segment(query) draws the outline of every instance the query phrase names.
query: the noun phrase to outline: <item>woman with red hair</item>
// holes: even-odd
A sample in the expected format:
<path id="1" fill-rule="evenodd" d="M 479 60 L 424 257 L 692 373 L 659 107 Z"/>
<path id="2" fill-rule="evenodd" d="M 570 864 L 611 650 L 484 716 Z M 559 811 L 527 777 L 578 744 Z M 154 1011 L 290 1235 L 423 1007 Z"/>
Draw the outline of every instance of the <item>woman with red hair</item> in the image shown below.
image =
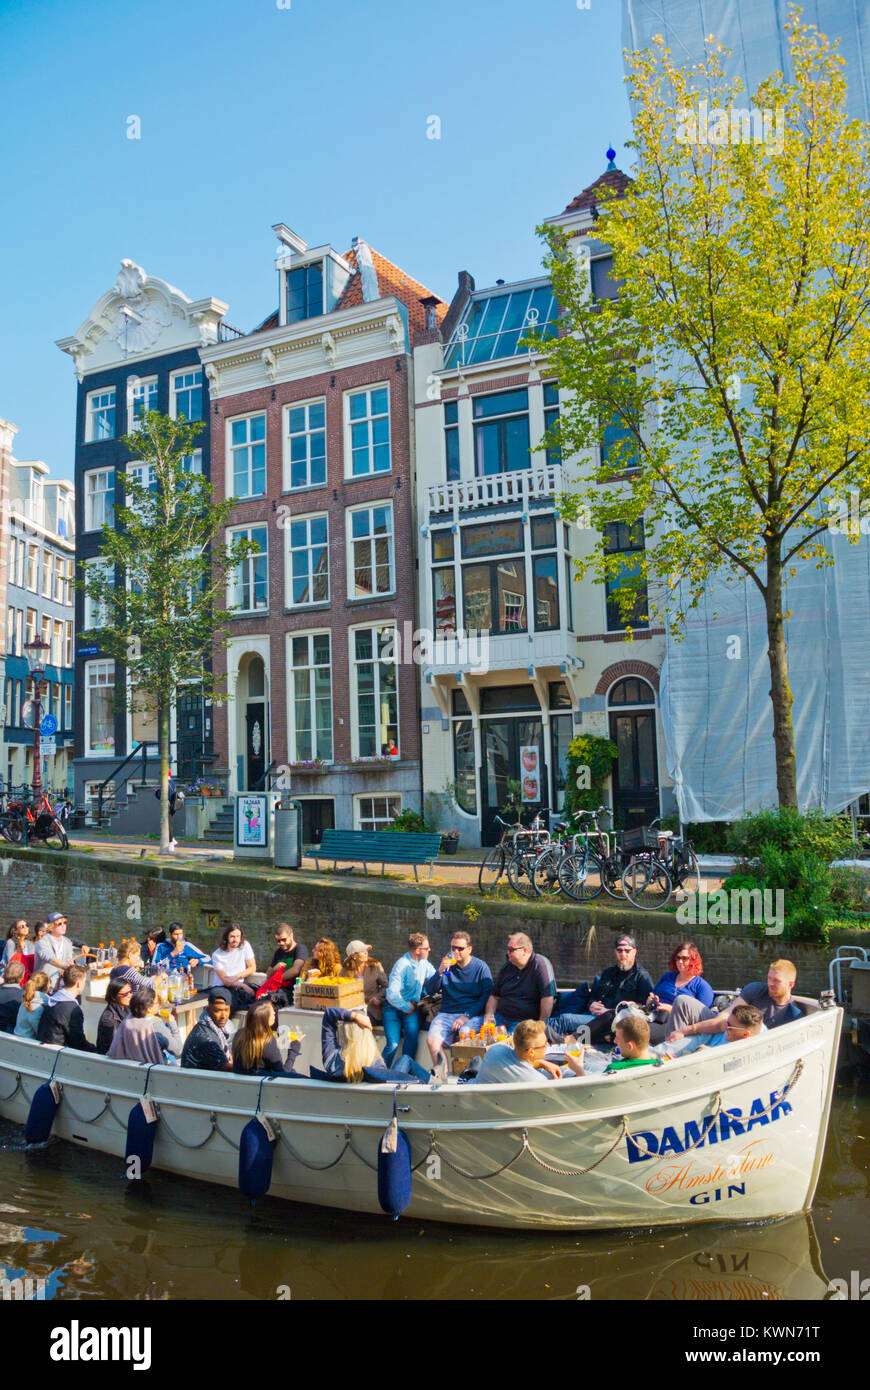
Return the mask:
<path id="1" fill-rule="evenodd" d="M 670 957 L 669 968 L 655 986 L 647 1001 L 647 1007 L 656 1009 L 655 1020 L 650 1024 L 651 1034 L 650 1041 L 655 1044 L 664 1041 L 669 1031 L 669 1017 L 676 997 L 680 994 L 687 994 L 696 998 L 707 1008 L 712 1007 L 714 996 L 713 990 L 702 975 L 703 965 L 699 950 L 693 942 L 684 941 L 677 946 Z"/>

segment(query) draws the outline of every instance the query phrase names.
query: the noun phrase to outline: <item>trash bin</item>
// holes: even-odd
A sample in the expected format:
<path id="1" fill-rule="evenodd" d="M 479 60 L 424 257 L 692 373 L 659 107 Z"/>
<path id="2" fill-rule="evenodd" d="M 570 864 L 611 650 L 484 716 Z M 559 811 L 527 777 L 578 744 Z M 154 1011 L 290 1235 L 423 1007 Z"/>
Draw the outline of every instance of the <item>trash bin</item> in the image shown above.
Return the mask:
<path id="1" fill-rule="evenodd" d="M 302 852 L 302 810 L 301 803 L 297 801 L 283 801 L 276 806 L 274 816 L 274 867 L 297 869 L 301 866 Z"/>

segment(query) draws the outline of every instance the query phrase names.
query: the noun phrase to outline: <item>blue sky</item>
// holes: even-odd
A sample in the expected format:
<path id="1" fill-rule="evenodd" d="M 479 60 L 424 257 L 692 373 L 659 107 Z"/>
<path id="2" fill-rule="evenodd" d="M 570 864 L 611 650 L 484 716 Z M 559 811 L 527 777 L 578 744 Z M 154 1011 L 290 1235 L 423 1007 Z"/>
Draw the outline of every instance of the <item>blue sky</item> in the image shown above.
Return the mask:
<path id="1" fill-rule="evenodd" d="M 534 274 L 541 260 L 534 228 L 604 170 L 608 143 L 628 167 L 629 112 L 622 74 L 619 0 L 592 0 L 588 10 L 566 0 L 308 0 L 199 0 L 0 0 L 0 141 L 5 206 L 0 231 L 0 415 L 17 423 L 16 457 L 44 459 L 55 476 L 72 477 L 75 382 L 72 363 L 53 342 L 75 331 L 127 256 L 195 298 L 212 295 L 229 303 L 227 321 L 248 331 L 276 306 L 273 222 L 284 221 L 312 244 L 329 242 L 344 251 L 357 234 L 449 301 L 460 269 L 469 269 L 481 286 Z M 427 117 L 442 121 L 441 140 L 427 139 Z M 128 116 L 141 118 L 141 139 L 127 139 Z"/>

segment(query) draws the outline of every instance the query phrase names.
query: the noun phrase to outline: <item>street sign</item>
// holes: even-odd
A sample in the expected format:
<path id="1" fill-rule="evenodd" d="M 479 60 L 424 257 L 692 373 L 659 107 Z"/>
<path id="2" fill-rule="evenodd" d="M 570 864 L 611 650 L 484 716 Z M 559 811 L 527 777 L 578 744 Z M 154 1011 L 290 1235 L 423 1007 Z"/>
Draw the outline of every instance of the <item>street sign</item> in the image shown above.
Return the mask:
<path id="1" fill-rule="evenodd" d="M 55 737 L 45 737 L 41 738 L 40 745 L 41 754 L 46 757 L 51 757 L 55 756 L 57 749 Z"/>
<path id="2" fill-rule="evenodd" d="M 88 647 L 81 647 L 77 648 L 76 653 L 77 657 L 98 655 L 99 651 L 99 647 L 95 646 L 90 646 Z"/>
<path id="3" fill-rule="evenodd" d="M 57 732 L 58 726 L 57 718 L 53 714 L 48 714 L 41 720 L 40 727 L 40 733 L 42 736 L 51 737 Z"/>

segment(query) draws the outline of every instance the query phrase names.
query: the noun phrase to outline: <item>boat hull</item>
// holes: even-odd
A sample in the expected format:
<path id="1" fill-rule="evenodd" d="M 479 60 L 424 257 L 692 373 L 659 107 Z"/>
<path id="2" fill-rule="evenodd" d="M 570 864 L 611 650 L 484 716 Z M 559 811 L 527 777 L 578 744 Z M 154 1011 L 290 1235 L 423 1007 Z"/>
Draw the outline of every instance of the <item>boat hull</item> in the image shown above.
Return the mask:
<path id="1" fill-rule="evenodd" d="M 538 1086 L 347 1086 L 304 1080 L 260 1083 L 257 1079 L 152 1066 L 147 1091 L 159 1109 L 153 1167 L 238 1188 L 238 1137 L 258 1106 L 278 1135 L 269 1196 L 352 1211 L 378 1212 L 376 1152 L 397 1102 L 399 1123 L 410 1142 L 414 1172 L 408 1218 L 519 1229 L 606 1229 L 767 1220 L 809 1210 L 815 1192 L 828 1123 L 842 1011 L 832 1008 L 745 1042 L 701 1051 L 658 1067 Z M 0 1116 L 24 1124 L 34 1091 L 53 1072 L 63 1091 L 52 1134 L 124 1159 L 128 1113 L 143 1093 L 148 1068 L 0 1036 Z"/>

